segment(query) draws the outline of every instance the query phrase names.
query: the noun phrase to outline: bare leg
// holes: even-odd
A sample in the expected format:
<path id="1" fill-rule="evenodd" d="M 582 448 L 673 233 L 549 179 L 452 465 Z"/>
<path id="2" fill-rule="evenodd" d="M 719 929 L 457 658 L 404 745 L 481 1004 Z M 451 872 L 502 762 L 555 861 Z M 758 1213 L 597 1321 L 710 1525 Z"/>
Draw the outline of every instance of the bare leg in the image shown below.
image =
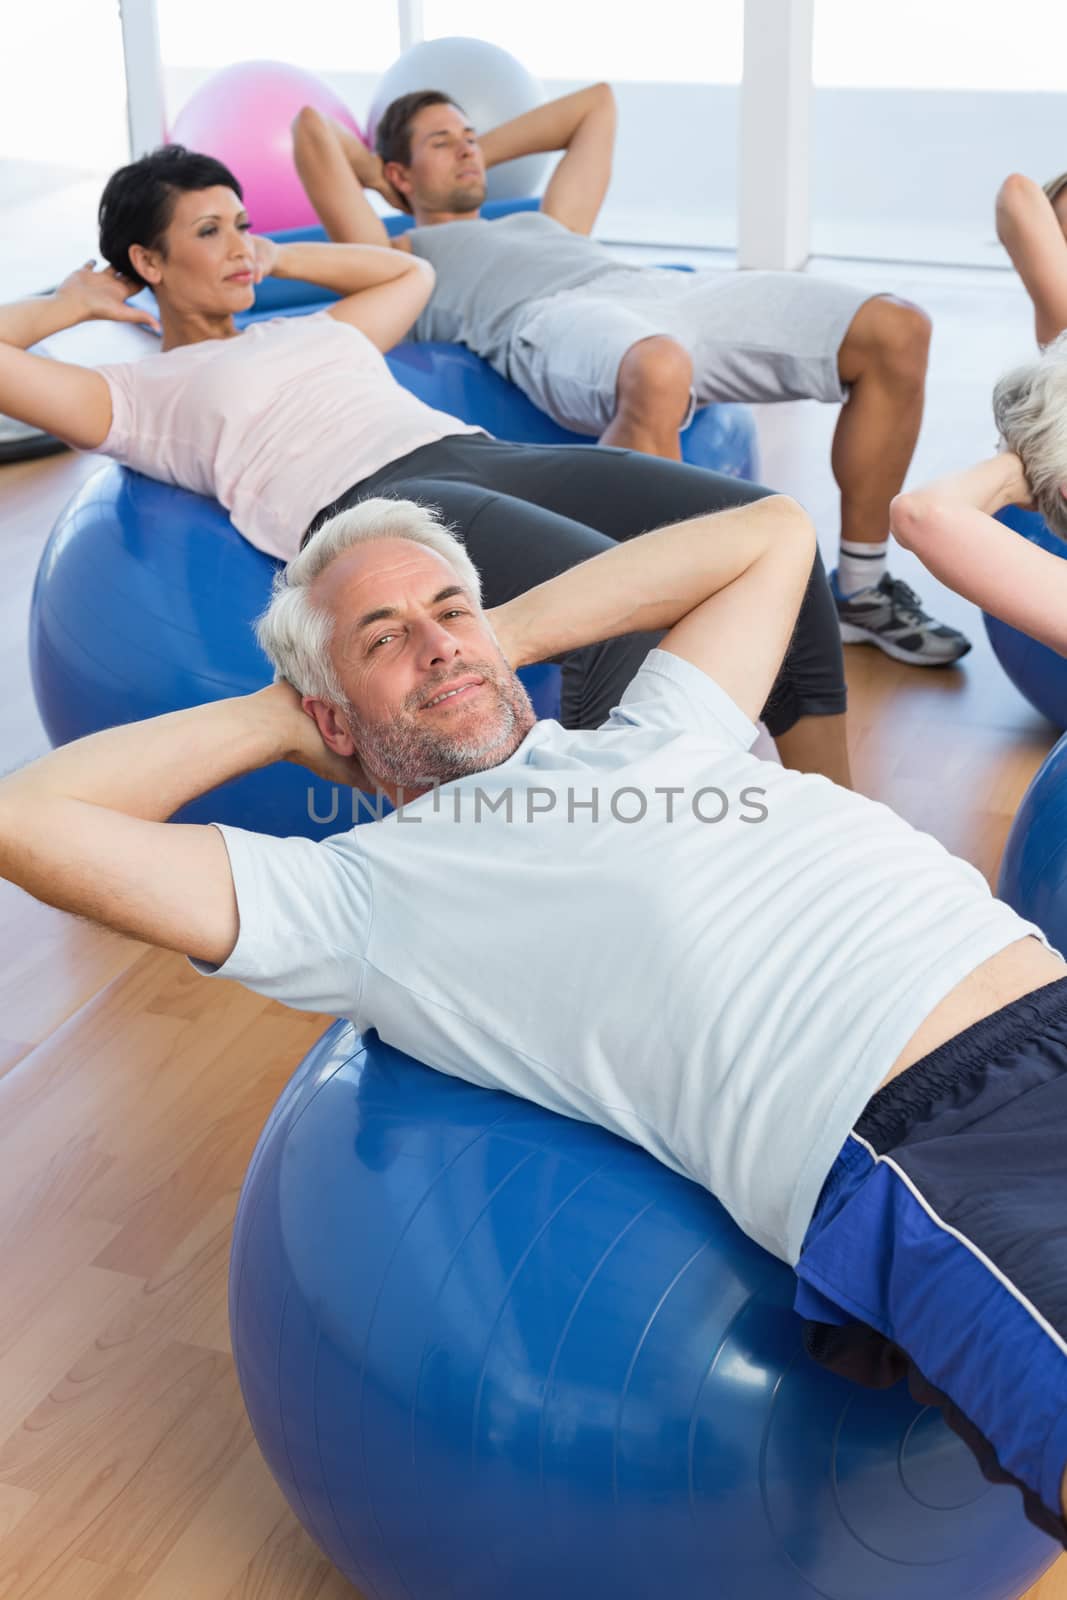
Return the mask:
<path id="1" fill-rule="evenodd" d="M 846 716 L 842 715 L 801 717 L 787 733 L 779 735 L 775 742 L 783 765 L 798 771 L 821 774 L 843 787 L 852 788 L 852 781 L 846 735 Z"/>
<path id="2" fill-rule="evenodd" d="M 845 540 L 870 543 L 885 540 L 889 529 L 889 503 L 900 490 L 912 456 L 922 418 L 930 331 L 930 321 L 918 307 L 885 295 L 865 302 L 853 319 L 839 352 L 838 365 L 842 380 L 851 388 L 841 412 L 833 440 L 831 465 L 841 493 L 841 535 Z"/>
<path id="3" fill-rule="evenodd" d="M 600 443 L 656 455 L 681 461 L 680 429 L 689 410 L 693 376 L 691 359 L 682 346 L 667 336 L 652 336 L 636 343 L 627 351 L 619 367 L 615 415 L 600 439 Z"/>
<path id="4" fill-rule="evenodd" d="M 1038 344 L 1048 343 L 1067 326 L 1067 244 L 1061 218 L 1039 185 L 1031 179 L 1017 173 L 1009 176 L 999 190 L 996 202 L 996 223 L 998 236 L 1008 253 L 1033 303 L 1035 316 L 1035 331 Z"/>

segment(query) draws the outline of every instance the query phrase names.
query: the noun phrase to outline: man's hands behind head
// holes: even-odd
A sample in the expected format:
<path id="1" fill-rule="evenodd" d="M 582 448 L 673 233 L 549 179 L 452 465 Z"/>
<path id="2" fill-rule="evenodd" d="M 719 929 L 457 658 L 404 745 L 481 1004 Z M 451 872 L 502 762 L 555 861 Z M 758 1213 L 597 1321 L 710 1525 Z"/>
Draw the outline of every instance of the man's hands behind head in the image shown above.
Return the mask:
<path id="1" fill-rule="evenodd" d="M 257 695 L 269 717 L 280 747 L 279 759 L 286 759 L 304 767 L 332 784 L 371 792 L 375 787 L 356 756 L 346 758 L 335 754 L 325 743 L 313 718 L 304 710 L 300 693 L 286 680 L 279 680 Z"/>

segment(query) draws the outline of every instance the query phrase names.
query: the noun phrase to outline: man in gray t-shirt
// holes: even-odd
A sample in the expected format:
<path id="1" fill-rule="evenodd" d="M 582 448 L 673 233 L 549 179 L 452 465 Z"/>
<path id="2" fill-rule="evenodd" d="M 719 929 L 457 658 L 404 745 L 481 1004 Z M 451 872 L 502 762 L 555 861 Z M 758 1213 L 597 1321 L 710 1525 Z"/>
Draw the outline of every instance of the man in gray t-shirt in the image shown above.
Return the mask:
<path id="1" fill-rule="evenodd" d="M 404 96 L 387 107 L 376 130 L 377 153 L 310 107 L 294 123 L 294 155 L 303 181 L 331 239 L 411 249 L 434 264 L 437 290 L 415 328 L 416 339 L 461 342 L 484 358 L 562 425 L 611 445 L 679 458 L 679 437 L 697 405 L 718 401 L 768 402 L 809 397 L 842 405 L 831 460 L 841 493 L 841 554 L 832 581 L 844 641 L 871 643 L 907 664 L 942 665 L 957 661 L 971 648 L 964 635 L 926 615 L 912 590 L 887 572 L 889 503 L 903 484 L 922 416 L 930 323 L 920 308 L 894 297 L 799 273 L 678 271 L 623 263 L 590 237 L 610 179 L 616 119 L 612 88 L 601 82 L 536 108 L 480 136 L 449 96 L 432 89 Z M 480 216 L 487 168 L 531 152 L 563 151 L 538 207 L 489 221 Z M 413 217 L 415 227 L 391 240 L 364 190 L 373 188 Z"/>

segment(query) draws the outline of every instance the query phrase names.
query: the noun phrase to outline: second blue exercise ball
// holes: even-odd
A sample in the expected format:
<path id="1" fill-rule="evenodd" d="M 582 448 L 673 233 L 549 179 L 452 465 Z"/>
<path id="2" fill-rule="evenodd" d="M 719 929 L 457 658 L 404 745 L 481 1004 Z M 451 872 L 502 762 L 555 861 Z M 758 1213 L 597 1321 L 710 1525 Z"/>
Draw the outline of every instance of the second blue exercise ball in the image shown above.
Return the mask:
<path id="1" fill-rule="evenodd" d="M 1061 730 L 1067 729 L 1067 659 L 1048 647 L 987 613 L 984 618 L 988 635 L 997 658 L 1010 680 L 1031 705 Z M 1067 543 L 1050 531 L 1045 521 L 1038 513 L 1010 505 L 998 514 L 998 520 L 1040 548 L 1060 558 L 1067 558 Z"/>
<path id="2" fill-rule="evenodd" d="M 916 1407 L 902 1386 L 878 1392 L 857 1388 L 815 1366 L 803 1353 L 791 1271 L 742 1235 L 708 1193 L 608 1132 L 438 1073 L 340 1023 L 315 1046 L 279 1100 L 253 1155 L 236 1218 L 229 1284 L 234 1356 L 256 1439 L 297 1517 L 368 1600 L 898 1600 L 1014 1600 L 1051 1561 L 1058 1547 L 1026 1522 L 1017 1490 L 987 1484 L 967 1449 L 934 1412 Z"/>
<path id="3" fill-rule="evenodd" d="M 255 641 L 252 625 L 267 603 L 276 563 L 242 538 L 219 503 L 108 463 L 84 485 L 63 514 L 44 551 L 34 584 L 30 624 L 30 666 L 37 708 L 52 744 L 61 744 L 99 730 L 263 688 L 272 681 L 272 668 Z M 183 809 L 180 821 L 218 821 L 283 836 L 298 833 L 321 839 L 353 824 L 354 796 L 289 763 L 279 763 L 231 781 Z"/>
<path id="4" fill-rule="evenodd" d="M 273 671 L 254 636 L 253 623 L 267 604 L 277 563 L 243 539 L 218 502 L 108 463 L 84 485 L 65 510 L 45 548 L 34 584 L 30 622 L 30 665 L 36 704 L 51 743 L 61 744 L 102 729 L 261 689 L 272 681 Z M 280 836 L 299 835 L 321 839 L 374 816 L 376 804 L 283 761 L 236 778 L 192 802 L 177 815 L 181 821 L 226 823 Z M 521 674 L 539 716 L 558 716 L 560 669 L 545 665 L 523 669 Z"/>
<path id="5" fill-rule="evenodd" d="M 1013 821 L 1003 855 L 997 891 L 1018 913 L 1038 925 L 1055 948 L 1067 954 L 1067 735 L 1053 749 L 1029 785 Z"/>

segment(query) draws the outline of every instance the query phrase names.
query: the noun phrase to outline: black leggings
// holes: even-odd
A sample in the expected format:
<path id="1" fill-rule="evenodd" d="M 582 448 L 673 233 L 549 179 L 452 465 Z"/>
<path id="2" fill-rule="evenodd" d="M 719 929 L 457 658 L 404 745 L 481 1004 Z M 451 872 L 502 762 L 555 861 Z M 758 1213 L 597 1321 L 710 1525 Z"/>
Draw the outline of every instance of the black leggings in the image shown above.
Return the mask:
<path id="1" fill-rule="evenodd" d="M 618 542 L 676 521 L 749 503 L 769 491 L 707 470 L 638 453 L 596 446 L 513 444 L 480 435 L 452 435 L 411 452 L 355 485 L 314 518 L 309 535 L 330 515 L 375 495 L 411 499 L 436 508 L 462 541 L 481 575 L 486 607 L 497 606 Z M 836 613 L 820 558 L 817 554 L 794 635 L 762 716 L 772 736 L 784 733 L 802 716 L 843 713 L 846 701 L 842 653 Z M 631 634 L 571 652 L 562 658 L 562 720 L 567 727 L 592 728 L 602 724 L 662 633 Z"/>

